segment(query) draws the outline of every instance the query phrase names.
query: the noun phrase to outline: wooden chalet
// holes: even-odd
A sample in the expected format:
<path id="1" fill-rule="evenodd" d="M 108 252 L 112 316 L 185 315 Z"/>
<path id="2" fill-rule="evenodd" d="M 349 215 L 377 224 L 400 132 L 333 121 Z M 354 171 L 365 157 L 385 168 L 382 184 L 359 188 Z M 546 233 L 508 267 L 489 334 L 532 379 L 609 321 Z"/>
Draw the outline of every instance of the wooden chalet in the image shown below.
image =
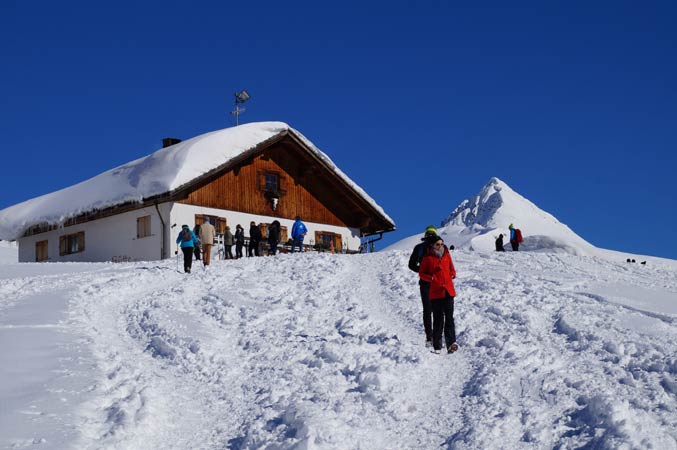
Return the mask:
<path id="1" fill-rule="evenodd" d="M 216 158 L 209 169 L 171 189 L 145 196 L 140 200 L 124 201 L 76 214 L 59 223 L 25 220 L 28 224 L 19 239 L 19 261 L 107 261 L 150 260 L 173 257 L 176 234 L 182 224 L 196 225 L 208 219 L 217 227 L 217 233 L 222 233 L 228 225 L 234 234 L 236 224 L 241 224 L 249 236 L 249 225 L 252 221 L 261 227 L 264 237 L 268 224 L 277 219 L 282 223 L 282 244 L 290 238 L 291 227 L 296 216 L 300 216 L 309 229 L 305 244 L 311 247 L 333 248 L 337 251 L 358 251 L 366 238 L 394 230 L 395 224 L 368 195 L 337 168 L 330 159 L 302 135 L 285 124 L 273 123 L 279 126 L 270 136 L 225 159 Z M 185 144 L 172 139 L 164 141 L 165 147 L 156 154 Z M 115 237 L 116 245 L 110 245 L 111 233 Z M 257 123 L 239 126 L 254 128 Z"/>

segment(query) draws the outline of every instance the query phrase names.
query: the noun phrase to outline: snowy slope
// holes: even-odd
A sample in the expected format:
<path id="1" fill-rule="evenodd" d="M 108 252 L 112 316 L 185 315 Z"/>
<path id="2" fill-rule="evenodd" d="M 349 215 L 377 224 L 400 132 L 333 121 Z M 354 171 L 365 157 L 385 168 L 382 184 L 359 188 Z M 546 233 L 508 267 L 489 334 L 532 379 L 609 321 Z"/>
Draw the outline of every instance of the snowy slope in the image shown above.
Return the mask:
<path id="1" fill-rule="evenodd" d="M 0 341 L 0 368 L 0 447 L 18 448 L 139 449 L 222 449 L 291 448 L 337 449 L 642 448 L 677 449 L 677 268 L 666 265 L 631 265 L 569 254 L 472 252 L 463 249 L 453 253 L 458 272 L 456 318 L 460 349 L 455 355 L 433 355 L 424 346 L 416 275 L 406 268 L 408 252 L 398 251 L 361 255 L 302 254 L 215 262 L 206 272 L 199 268 L 189 275 L 178 273 L 173 259 L 156 264 L 12 264 L 0 271 Z"/>

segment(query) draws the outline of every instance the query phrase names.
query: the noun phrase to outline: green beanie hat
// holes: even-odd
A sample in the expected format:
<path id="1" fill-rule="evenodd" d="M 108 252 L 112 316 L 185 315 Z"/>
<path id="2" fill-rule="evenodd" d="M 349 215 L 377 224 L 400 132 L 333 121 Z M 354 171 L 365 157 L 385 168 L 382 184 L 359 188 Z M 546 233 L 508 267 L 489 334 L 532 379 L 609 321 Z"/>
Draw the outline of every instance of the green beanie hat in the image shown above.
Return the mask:
<path id="1" fill-rule="evenodd" d="M 424 234 L 426 236 L 433 236 L 431 235 L 437 236 L 438 234 L 436 227 L 435 227 L 431 225 L 427 227 L 426 228 Z"/>

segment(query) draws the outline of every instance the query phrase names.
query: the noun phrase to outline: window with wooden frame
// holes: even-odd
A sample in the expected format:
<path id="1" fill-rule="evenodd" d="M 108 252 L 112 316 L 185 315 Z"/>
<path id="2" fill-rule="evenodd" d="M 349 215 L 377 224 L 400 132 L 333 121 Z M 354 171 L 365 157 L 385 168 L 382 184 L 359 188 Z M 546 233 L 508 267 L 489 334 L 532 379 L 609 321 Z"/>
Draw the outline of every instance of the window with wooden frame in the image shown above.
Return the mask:
<path id="1" fill-rule="evenodd" d="M 140 217 L 137 218 L 137 239 L 146 237 L 151 236 L 151 215 Z"/>
<path id="2" fill-rule="evenodd" d="M 227 219 L 224 217 L 220 217 L 208 215 L 200 214 L 202 215 L 195 215 L 195 221 L 196 225 L 200 225 L 208 221 L 215 227 L 216 234 L 225 234 L 225 228 L 227 224 Z"/>
<path id="3" fill-rule="evenodd" d="M 265 180 L 264 178 L 265 184 L 265 190 L 270 192 L 279 191 L 279 175 L 275 173 L 269 172 L 264 173 Z"/>
<path id="4" fill-rule="evenodd" d="M 260 191 L 264 192 L 267 196 L 270 195 L 278 198 L 285 194 L 285 188 L 283 185 L 284 180 L 280 173 L 273 171 L 257 171 L 258 179 L 258 186 Z"/>
<path id="5" fill-rule="evenodd" d="M 62 236 L 60 236 L 60 256 L 82 252 L 85 250 L 85 235 L 84 231 L 76 233 Z"/>
<path id="6" fill-rule="evenodd" d="M 36 262 L 40 262 L 47 261 L 48 259 L 48 240 L 42 240 L 44 241 L 40 241 L 36 242 L 35 251 L 36 249 Z"/>
<path id="7" fill-rule="evenodd" d="M 336 233 L 325 231 L 315 231 L 315 245 L 319 248 L 329 250 L 333 244 L 335 251 L 339 251 L 342 247 L 342 236 Z"/>

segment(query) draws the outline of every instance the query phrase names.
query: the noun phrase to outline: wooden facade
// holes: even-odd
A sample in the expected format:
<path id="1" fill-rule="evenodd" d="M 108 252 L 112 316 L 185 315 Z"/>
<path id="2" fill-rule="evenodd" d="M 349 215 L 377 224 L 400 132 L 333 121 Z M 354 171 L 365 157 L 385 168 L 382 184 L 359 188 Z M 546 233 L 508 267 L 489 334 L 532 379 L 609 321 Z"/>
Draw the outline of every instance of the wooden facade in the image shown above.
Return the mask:
<path id="1" fill-rule="evenodd" d="M 373 223 L 375 216 L 356 192 L 308 152 L 290 135 L 232 166 L 214 174 L 194 189 L 190 190 L 180 203 L 282 218 L 292 219 L 298 215 L 305 221 L 358 228 L 365 233 L 388 230 L 389 223 Z M 271 185 L 276 178 L 277 186 Z"/>

